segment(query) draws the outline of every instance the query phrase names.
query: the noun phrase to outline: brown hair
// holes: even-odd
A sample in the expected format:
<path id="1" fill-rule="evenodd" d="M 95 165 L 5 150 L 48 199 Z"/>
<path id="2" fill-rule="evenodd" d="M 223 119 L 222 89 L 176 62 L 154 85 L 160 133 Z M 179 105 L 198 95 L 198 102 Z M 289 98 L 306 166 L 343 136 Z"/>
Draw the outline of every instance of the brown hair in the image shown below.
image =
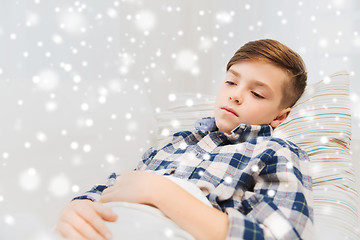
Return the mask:
<path id="1" fill-rule="evenodd" d="M 284 70 L 288 77 L 288 84 L 283 85 L 283 95 L 281 103 L 281 107 L 293 107 L 297 100 L 300 98 L 304 91 L 306 86 L 307 74 L 304 62 L 301 56 L 283 44 L 275 40 L 269 39 L 260 39 L 262 40 L 250 41 L 238 49 L 227 65 L 227 72 L 233 64 L 245 61 L 263 61 L 274 65 Z"/>

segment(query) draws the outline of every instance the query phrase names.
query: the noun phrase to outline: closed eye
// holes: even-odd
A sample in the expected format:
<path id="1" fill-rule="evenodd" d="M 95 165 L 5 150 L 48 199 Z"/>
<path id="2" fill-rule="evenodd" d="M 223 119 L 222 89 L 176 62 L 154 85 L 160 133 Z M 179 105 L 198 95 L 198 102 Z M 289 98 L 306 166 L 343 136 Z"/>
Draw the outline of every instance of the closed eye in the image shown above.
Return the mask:
<path id="1" fill-rule="evenodd" d="M 235 85 L 235 83 L 231 81 L 226 81 L 225 83 L 229 85 Z"/>
<path id="2" fill-rule="evenodd" d="M 251 93 L 256 97 L 259 98 L 264 99 L 264 97 L 256 92 L 252 91 Z"/>

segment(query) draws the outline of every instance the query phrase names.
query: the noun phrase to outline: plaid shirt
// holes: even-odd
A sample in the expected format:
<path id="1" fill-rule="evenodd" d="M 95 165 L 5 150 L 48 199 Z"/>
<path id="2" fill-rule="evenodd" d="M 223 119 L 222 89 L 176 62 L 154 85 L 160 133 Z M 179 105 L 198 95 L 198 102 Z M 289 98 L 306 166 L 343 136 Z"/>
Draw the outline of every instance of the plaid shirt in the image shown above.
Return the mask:
<path id="1" fill-rule="evenodd" d="M 159 143 L 145 152 L 136 170 L 148 171 L 161 175 L 169 175 L 190 181 L 198 186 L 214 207 L 226 213 L 229 218 L 229 228 L 226 239 L 312 239 L 313 216 L 312 201 L 312 181 L 310 175 L 310 164 L 307 153 L 291 142 L 272 137 L 272 127 L 268 125 L 252 125 L 240 124 L 229 134 L 218 131 L 213 118 L 208 117 L 198 120 L 195 125 L 196 131 L 192 132 L 188 131 L 177 132 L 169 139 Z M 95 186 L 84 195 L 74 198 L 79 199 L 87 198 L 95 201 L 99 199 L 103 190 L 113 184 L 117 175 L 113 173 L 106 184 Z"/>

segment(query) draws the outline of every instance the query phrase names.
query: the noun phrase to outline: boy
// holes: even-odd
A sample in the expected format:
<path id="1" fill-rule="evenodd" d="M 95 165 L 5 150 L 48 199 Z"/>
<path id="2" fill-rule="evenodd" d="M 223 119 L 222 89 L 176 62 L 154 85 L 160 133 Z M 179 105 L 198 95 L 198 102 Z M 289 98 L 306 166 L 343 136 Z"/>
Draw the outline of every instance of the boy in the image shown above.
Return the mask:
<path id="1" fill-rule="evenodd" d="M 293 143 L 271 136 L 272 130 L 285 120 L 293 106 L 305 90 L 307 75 L 305 66 L 300 56 L 289 48 L 275 40 L 265 39 L 247 43 L 236 52 L 227 65 L 226 76 L 217 96 L 215 105 L 214 118 L 204 118 L 196 121 L 196 132 L 186 131 L 175 133 L 169 141 L 160 143 L 146 152 L 135 171 L 128 171 L 118 176 L 114 173 L 109 177 L 109 184 L 96 186 L 85 195 L 75 198 L 61 214 L 56 230 L 61 236 L 73 239 L 111 239 L 111 234 L 103 221 L 116 221 L 116 216 L 103 203 L 119 201 L 144 204 L 156 207 L 182 228 L 198 239 L 311 239 L 313 217 L 311 189 L 310 164 L 307 154 Z M 196 184 L 213 206 L 211 207 L 205 204 L 165 177 L 170 175 Z"/>

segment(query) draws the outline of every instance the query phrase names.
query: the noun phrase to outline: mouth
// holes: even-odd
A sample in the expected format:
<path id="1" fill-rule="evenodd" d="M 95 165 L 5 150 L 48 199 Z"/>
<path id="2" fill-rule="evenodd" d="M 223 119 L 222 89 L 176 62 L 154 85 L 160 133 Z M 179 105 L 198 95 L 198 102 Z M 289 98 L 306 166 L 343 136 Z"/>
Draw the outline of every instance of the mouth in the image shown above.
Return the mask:
<path id="1" fill-rule="evenodd" d="M 238 116 L 233 109 L 225 107 L 224 107 L 220 109 L 224 110 L 227 114 L 230 114 L 235 116 Z"/>

